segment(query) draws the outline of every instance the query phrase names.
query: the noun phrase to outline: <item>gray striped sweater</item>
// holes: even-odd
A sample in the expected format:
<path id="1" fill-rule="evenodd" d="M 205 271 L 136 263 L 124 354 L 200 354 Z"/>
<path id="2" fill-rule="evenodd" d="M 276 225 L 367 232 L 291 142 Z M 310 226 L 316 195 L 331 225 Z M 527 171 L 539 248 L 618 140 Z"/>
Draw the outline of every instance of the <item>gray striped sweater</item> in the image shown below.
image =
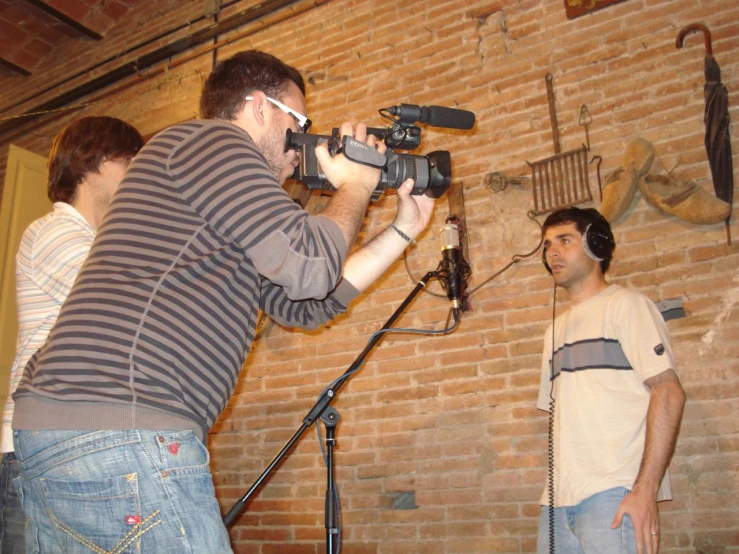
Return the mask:
<path id="1" fill-rule="evenodd" d="M 45 345 L 29 360 L 15 395 L 14 429 L 193 429 L 202 439 L 227 403 L 252 343 L 259 307 L 283 325 L 316 328 L 345 310 L 358 291 L 340 276 L 347 248 L 338 226 L 329 218 L 307 215 L 282 189 L 247 133 L 231 123 L 211 120 L 182 123 L 160 133 L 143 148 L 131 165 L 101 225 L 89 255 Z"/>

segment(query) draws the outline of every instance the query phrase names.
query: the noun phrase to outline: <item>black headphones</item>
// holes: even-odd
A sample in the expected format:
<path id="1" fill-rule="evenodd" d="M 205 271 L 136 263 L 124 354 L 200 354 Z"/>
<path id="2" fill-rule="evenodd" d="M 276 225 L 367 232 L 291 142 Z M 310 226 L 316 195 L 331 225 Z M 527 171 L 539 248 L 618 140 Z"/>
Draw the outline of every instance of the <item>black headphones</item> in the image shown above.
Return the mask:
<path id="1" fill-rule="evenodd" d="M 600 262 L 603 273 L 608 269 L 616 244 L 609 223 L 596 209 L 580 210 L 588 215 L 591 221 L 587 226 L 585 233 L 582 236 L 582 247 L 587 256 L 596 261 Z M 542 262 L 549 274 L 553 273 L 546 259 L 547 248 L 542 249 Z"/>

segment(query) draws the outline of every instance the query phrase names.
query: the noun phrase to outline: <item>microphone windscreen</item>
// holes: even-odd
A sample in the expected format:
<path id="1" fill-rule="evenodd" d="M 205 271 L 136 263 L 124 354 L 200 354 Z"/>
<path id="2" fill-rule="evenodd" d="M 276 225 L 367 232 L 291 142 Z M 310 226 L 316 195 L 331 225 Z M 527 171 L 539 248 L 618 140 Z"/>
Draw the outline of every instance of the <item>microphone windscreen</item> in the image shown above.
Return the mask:
<path id="1" fill-rule="evenodd" d="M 452 248 L 460 248 L 459 230 L 456 224 L 446 224 L 440 229 L 441 247 L 442 251 Z"/>
<path id="2" fill-rule="evenodd" d="M 467 130 L 472 129 L 475 123 L 475 114 L 470 111 L 436 106 L 427 106 L 428 116 L 423 122 L 433 126 L 445 128 Z"/>

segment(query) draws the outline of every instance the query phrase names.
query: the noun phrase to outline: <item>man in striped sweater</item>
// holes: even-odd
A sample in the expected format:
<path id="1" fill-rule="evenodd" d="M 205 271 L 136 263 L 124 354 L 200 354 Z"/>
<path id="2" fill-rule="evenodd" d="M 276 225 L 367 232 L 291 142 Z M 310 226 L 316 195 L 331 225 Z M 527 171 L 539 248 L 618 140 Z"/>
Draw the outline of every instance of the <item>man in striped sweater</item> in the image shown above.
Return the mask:
<path id="1" fill-rule="evenodd" d="M 143 145 L 142 137 L 137 130 L 124 121 L 109 117 L 84 117 L 71 123 L 56 138 L 49 157 L 48 196 L 53 203 L 53 211 L 32 223 L 24 233 L 16 260 L 16 269 L 19 330 L 15 360 L 11 369 L 9 392 L 13 392 L 20 381 L 23 368 L 33 353 L 42 346 L 61 308 L 88 253 L 98 226 L 131 160 Z M 12 398 L 8 396 L 5 406 L 0 441 L 3 455 L 0 471 L 0 553 L 24 553 L 25 518 L 13 480 L 19 475 L 15 460 L 11 425 L 14 407 Z"/>
<path id="2" fill-rule="evenodd" d="M 281 186 L 299 163 L 295 151 L 285 150 L 285 133 L 308 131 L 304 82 L 298 71 L 265 53 L 247 50 L 219 64 L 207 80 L 201 98 L 201 119 L 176 125 L 154 136 L 135 159 L 111 204 L 89 256 L 45 346 L 30 360 L 16 394 L 15 439 L 28 515 L 40 525 L 35 537 L 42 551 L 124 551 L 131 546 L 155 553 L 232 552 L 213 489 L 204 439 L 228 401 L 253 340 L 259 309 L 283 325 L 316 328 L 347 309 L 349 302 L 381 275 L 428 224 L 434 200 L 411 195 L 411 179 L 398 190 L 398 210 L 393 225 L 348 257 L 380 175 L 379 170 L 351 162 L 340 154 L 332 158 L 325 147 L 316 148 L 317 159 L 336 193 L 321 215 L 311 216 L 292 201 Z M 340 131 L 384 152 L 362 125 L 344 124 Z"/>

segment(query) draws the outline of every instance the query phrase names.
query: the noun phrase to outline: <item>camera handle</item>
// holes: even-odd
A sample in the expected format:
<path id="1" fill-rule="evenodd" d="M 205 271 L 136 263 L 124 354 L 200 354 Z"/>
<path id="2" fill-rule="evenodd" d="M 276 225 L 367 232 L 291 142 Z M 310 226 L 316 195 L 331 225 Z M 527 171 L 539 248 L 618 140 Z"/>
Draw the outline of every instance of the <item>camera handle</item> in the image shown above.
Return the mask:
<path id="1" fill-rule="evenodd" d="M 338 391 L 351 375 L 361 367 L 366 357 L 384 335 L 377 332 L 364 349 L 341 377 L 336 379 L 320 396 L 316 403 L 305 417 L 301 426 L 286 443 L 248 490 L 232 507 L 223 519 L 225 526 L 230 527 L 240 515 L 249 499 L 253 495 L 292 447 L 316 419 L 322 416 L 327 409 L 332 409 L 329 405 L 335 398 Z M 431 279 L 437 277 L 437 271 L 430 271 L 421 279 L 403 302 L 385 323 L 381 330 L 389 329 L 412 301 Z M 332 511 L 331 517 L 327 512 L 326 518 L 327 526 L 327 536 L 332 539 L 326 546 L 333 548 L 333 536 L 338 537 L 338 533 L 330 533 L 329 522 L 333 527 L 336 506 L 332 499 L 331 507 Z M 332 468 L 333 461 L 332 459 L 328 470 L 331 475 L 328 480 L 333 481 Z M 333 550 L 327 550 L 327 554 L 333 554 Z M 327 491 L 327 508 L 328 506 L 328 495 Z M 334 491 L 330 490 L 332 496 Z"/>
<path id="2" fill-rule="evenodd" d="M 343 136 L 342 140 L 342 144 L 337 153 L 343 153 L 348 159 L 357 163 L 376 168 L 384 168 L 387 163 L 387 159 L 385 155 L 381 153 L 376 149 L 349 136 Z"/>

